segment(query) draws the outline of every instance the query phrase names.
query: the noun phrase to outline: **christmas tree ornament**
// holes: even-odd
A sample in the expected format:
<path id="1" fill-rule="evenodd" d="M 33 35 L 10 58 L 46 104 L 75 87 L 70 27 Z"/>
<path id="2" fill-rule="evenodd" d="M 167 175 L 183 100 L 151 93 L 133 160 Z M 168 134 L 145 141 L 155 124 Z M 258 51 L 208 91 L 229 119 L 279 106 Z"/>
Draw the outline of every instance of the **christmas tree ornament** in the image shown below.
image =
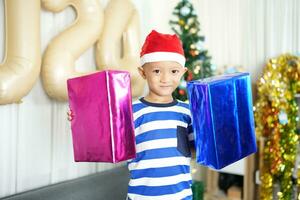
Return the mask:
<path id="1" fill-rule="evenodd" d="M 200 50 L 204 48 L 204 44 L 203 41 L 198 41 L 196 44 L 197 49 Z"/>
<path id="2" fill-rule="evenodd" d="M 187 21 L 188 24 L 191 25 L 195 22 L 195 18 L 189 18 Z"/>
<path id="3" fill-rule="evenodd" d="M 191 11 L 190 8 L 189 8 L 185 6 L 180 9 L 180 13 L 182 16 L 186 16 L 190 14 Z"/>
<path id="4" fill-rule="evenodd" d="M 195 44 L 191 44 L 190 47 L 192 49 L 196 49 L 196 45 Z"/>
<path id="5" fill-rule="evenodd" d="M 186 94 L 185 91 L 186 90 L 180 89 L 179 90 L 179 94 L 181 95 L 185 95 Z"/>
<path id="6" fill-rule="evenodd" d="M 181 19 L 178 21 L 179 25 L 183 26 L 185 24 L 184 20 Z"/>
<path id="7" fill-rule="evenodd" d="M 196 67 L 195 65 L 194 72 L 196 74 L 198 74 L 201 68 L 198 64 Z"/>
<path id="8" fill-rule="evenodd" d="M 194 34 L 197 32 L 197 29 L 195 28 L 191 28 L 190 31 L 193 35 Z"/>
<path id="9" fill-rule="evenodd" d="M 196 50 L 190 50 L 189 53 L 192 57 L 196 56 L 195 51 Z"/>
<path id="10" fill-rule="evenodd" d="M 194 79 L 193 74 L 189 69 L 188 74 L 188 75 L 186 79 L 188 81 L 190 81 Z"/>

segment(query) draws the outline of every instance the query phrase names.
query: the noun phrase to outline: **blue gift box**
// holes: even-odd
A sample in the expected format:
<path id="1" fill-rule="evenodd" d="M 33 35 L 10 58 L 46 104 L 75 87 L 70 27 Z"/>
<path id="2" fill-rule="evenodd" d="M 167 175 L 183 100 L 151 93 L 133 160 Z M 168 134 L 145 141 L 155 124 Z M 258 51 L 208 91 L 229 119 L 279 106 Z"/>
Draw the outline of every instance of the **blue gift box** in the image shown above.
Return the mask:
<path id="1" fill-rule="evenodd" d="M 232 74 L 222 75 L 189 82 L 187 86 L 191 112 L 192 116 L 196 151 L 196 161 L 201 164 L 216 169 L 220 169 L 241 159 L 257 151 L 256 143 L 252 101 L 251 84 L 249 73 L 236 73 Z"/>

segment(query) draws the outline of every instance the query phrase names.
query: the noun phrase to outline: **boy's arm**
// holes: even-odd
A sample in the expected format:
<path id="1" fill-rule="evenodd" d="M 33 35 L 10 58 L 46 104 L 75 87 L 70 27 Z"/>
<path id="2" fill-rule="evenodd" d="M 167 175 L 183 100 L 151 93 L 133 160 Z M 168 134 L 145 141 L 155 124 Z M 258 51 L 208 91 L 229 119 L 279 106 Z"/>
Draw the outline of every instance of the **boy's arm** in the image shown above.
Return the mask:
<path id="1" fill-rule="evenodd" d="M 196 159 L 196 151 L 194 146 L 192 146 L 191 149 L 191 157 L 192 159 Z"/>

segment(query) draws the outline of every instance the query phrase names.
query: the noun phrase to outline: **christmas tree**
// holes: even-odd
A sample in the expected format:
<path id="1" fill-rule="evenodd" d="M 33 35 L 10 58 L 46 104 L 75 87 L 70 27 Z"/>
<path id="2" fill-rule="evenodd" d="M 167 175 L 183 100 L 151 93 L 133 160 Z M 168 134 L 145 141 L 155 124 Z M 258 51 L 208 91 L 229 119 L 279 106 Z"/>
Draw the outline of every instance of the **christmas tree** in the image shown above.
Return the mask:
<path id="1" fill-rule="evenodd" d="M 180 38 L 183 43 L 183 47 L 186 59 L 186 66 L 188 70 L 181 81 L 179 87 L 173 92 L 173 97 L 180 100 L 185 101 L 187 100 L 187 96 L 186 85 L 187 81 L 195 80 L 205 78 L 213 75 L 213 67 L 211 63 L 211 58 L 208 54 L 208 51 L 204 49 L 203 45 L 205 37 L 199 35 L 200 29 L 196 14 L 192 4 L 187 0 L 181 0 L 174 9 L 173 13 L 176 17 L 176 20 L 170 20 L 170 24 L 172 29 Z"/>

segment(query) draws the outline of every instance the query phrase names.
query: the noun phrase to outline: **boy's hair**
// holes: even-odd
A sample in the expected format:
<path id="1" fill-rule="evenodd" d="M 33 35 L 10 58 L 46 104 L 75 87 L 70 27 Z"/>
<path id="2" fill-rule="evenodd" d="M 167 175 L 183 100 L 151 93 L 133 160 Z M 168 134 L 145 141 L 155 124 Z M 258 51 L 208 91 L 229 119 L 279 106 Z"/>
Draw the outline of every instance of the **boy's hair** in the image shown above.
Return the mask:
<path id="1" fill-rule="evenodd" d="M 146 63 L 150 62 L 167 61 L 173 61 L 177 62 L 183 66 L 184 68 L 185 64 L 185 60 L 184 51 L 182 45 L 182 43 L 176 34 L 172 35 L 168 34 L 163 34 L 158 32 L 154 30 L 152 30 L 150 34 L 147 36 L 142 48 L 140 55 L 141 61 L 141 66 L 142 66 Z"/>

